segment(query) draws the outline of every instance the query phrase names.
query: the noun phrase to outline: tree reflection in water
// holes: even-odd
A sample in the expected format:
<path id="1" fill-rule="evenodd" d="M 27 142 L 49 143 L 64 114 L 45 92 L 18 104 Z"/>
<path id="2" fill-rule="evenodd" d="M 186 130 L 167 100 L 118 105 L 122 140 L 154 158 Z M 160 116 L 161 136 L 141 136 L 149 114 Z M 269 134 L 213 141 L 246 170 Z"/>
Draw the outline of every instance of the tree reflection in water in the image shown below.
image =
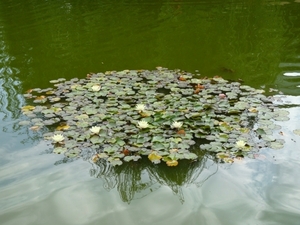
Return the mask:
<path id="1" fill-rule="evenodd" d="M 203 155 L 196 161 L 182 160 L 177 167 L 168 167 L 164 164 L 160 164 L 156 165 L 151 163 L 148 159 L 143 159 L 137 162 L 133 162 L 125 163 L 120 166 L 112 166 L 104 160 L 101 160 L 94 164 L 90 171 L 91 176 L 102 179 L 104 182 L 104 187 L 106 190 L 110 190 L 116 187 L 123 202 L 131 203 L 131 200 L 143 197 L 152 192 L 158 189 L 162 186 L 168 186 L 183 204 L 184 200 L 184 196 L 182 191 L 182 187 L 194 184 L 200 186 L 208 179 L 218 171 L 218 165 L 208 155 Z"/>

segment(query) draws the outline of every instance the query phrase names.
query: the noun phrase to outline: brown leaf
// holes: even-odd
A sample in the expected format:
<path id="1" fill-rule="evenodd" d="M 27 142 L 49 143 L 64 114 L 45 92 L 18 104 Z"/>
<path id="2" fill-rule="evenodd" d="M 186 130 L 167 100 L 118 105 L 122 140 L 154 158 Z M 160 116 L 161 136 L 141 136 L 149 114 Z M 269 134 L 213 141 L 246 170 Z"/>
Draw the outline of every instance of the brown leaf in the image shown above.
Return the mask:
<path id="1" fill-rule="evenodd" d="M 178 80 L 179 79 L 181 81 L 186 81 L 186 78 L 183 76 L 179 76 Z"/>
<path id="2" fill-rule="evenodd" d="M 39 96 L 38 96 L 34 99 L 36 100 L 40 100 L 45 99 L 45 96 L 43 95 Z"/>
<path id="3" fill-rule="evenodd" d="M 181 135 L 185 135 L 185 132 L 182 128 L 181 130 L 179 130 L 178 129 L 177 134 Z"/>
<path id="4" fill-rule="evenodd" d="M 123 151 L 122 151 L 125 156 L 127 156 L 131 153 L 130 152 L 128 149 L 123 149 Z"/>

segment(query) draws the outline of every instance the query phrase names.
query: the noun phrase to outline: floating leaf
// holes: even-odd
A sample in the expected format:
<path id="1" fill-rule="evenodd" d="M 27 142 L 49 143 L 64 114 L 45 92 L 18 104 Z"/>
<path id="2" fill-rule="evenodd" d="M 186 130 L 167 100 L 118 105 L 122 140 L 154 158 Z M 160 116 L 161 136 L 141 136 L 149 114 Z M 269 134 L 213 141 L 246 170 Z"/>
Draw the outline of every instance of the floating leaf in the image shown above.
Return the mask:
<path id="1" fill-rule="evenodd" d="M 292 133 L 296 133 L 295 134 L 300 136 L 300 129 L 296 129 L 292 131 L 294 132 Z"/>
<path id="2" fill-rule="evenodd" d="M 142 158 L 140 157 L 142 156 L 136 155 L 134 156 L 126 156 L 124 157 L 124 161 L 128 162 L 131 161 L 137 161 Z"/>
<path id="3" fill-rule="evenodd" d="M 234 159 L 230 158 L 223 158 L 223 161 L 227 163 L 233 163 L 234 161 Z"/>
<path id="4" fill-rule="evenodd" d="M 99 153 L 98 156 L 100 158 L 108 158 L 110 156 L 105 153 Z"/>
<path id="5" fill-rule="evenodd" d="M 40 126 L 33 126 L 29 128 L 30 130 L 37 131 L 42 127 Z"/>
<path id="6" fill-rule="evenodd" d="M 279 149 L 283 148 L 283 144 L 279 142 L 272 142 L 268 145 L 273 149 Z"/>
<path id="7" fill-rule="evenodd" d="M 62 154 L 66 152 L 67 150 L 67 148 L 60 147 L 56 147 L 55 149 L 54 147 L 53 153 L 58 154 Z"/>
<path id="8" fill-rule="evenodd" d="M 230 154 L 222 152 L 218 153 L 217 152 L 216 156 L 221 159 L 229 158 L 230 156 Z"/>
<path id="9" fill-rule="evenodd" d="M 264 140 L 268 142 L 276 141 L 275 140 L 275 138 L 271 136 L 265 135 L 261 138 Z"/>
<path id="10" fill-rule="evenodd" d="M 152 153 L 148 155 L 148 159 L 153 162 L 156 161 L 161 161 L 159 160 L 163 157 L 161 155 L 157 155 L 159 154 L 155 151 L 152 152 Z"/>
<path id="11" fill-rule="evenodd" d="M 118 158 L 108 158 L 108 162 L 109 161 L 111 165 L 115 166 L 119 166 L 123 164 L 123 162 Z"/>
<path id="12" fill-rule="evenodd" d="M 157 151 L 158 150 L 164 150 L 166 148 L 164 144 L 156 142 L 152 144 L 152 149 Z"/>
<path id="13" fill-rule="evenodd" d="M 57 80 L 51 80 L 48 82 L 53 83 L 59 83 L 59 81 Z"/>
<path id="14" fill-rule="evenodd" d="M 193 153 L 187 152 L 188 153 L 184 153 L 183 156 L 184 158 L 190 160 L 194 160 L 198 158 L 198 156 L 197 155 Z"/>
<path id="15" fill-rule="evenodd" d="M 172 160 L 170 161 L 166 161 L 167 166 L 177 166 L 178 165 L 178 161 L 176 160 Z"/>
<path id="16" fill-rule="evenodd" d="M 265 135 L 266 133 L 263 129 L 259 128 L 256 130 L 257 134 L 261 135 Z"/>
<path id="17" fill-rule="evenodd" d="M 20 109 L 22 109 L 22 113 L 23 112 L 31 111 L 35 109 L 35 106 L 27 105 L 28 106 L 24 106 Z"/>
<path id="18" fill-rule="evenodd" d="M 34 101 L 34 106 L 22 106 L 22 111 L 31 121 L 18 123 L 20 124 L 29 125 L 35 130 L 45 126 L 52 131 L 56 127 L 66 138 L 63 147 L 67 149 L 65 153 L 67 157 L 78 157 L 81 149 L 91 149 L 101 153 L 94 154 L 95 161 L 102 158 L 115 165 L 119 165 L 123 162 L 138 160 L 142 155 L 146 155 L 154 163 L 160 163 L 161 159 L 165 161 L 177 161 L 183 159 L 193 160 L 197 158 L 197 154 L 190 152 L 193 146 L 201 142 L 200 148 L 211 152 L 219 158 L 223 157 L 222 162 L 232 162 L 238 154 L 246 156 L 257 150 L 254 141 L 259 139 L 259 146 L 280 146 L 284 143 L 273 139 L 273 130 L 279 127 L 273 120 L 279 120 L 283 121 L 288 119 L 288 112 L 277 107 L 272 103 L 272 99 L 263 95 L 263 91 L 235 82 L 229 82 L 220 77 L 200 79 L 180 70 L 173 71 L 161 68 L 154 71 L 141 70 L 137 71 L 109 71 L 105 73 L 88 74 L 86 79 L 75 78 L 68 81 L 61 79 L 53 80 L 54 88 L 41 89 L 37 88 L 31 90 L 27 93 L 28 101 Z M 182 121 L 184 129 L 172 129 L 173 121 Z M 147 129 L 141 129 L 137 127 L 138 122 L 143 120 L 147 125 Z M 246 141 L 244 147 L 238 148 L 235 143 L 241 139 Z M 145 104 L 145 110 L 136 110 L 135 108 L 138 103 Z M 89 130 L 93 127 L 101 127 L 100 132 L 94 134 Z M 50 134 L 43 137 L 48 140 L 54 135 L 50 131 Z M 44 104 L 47 99 L 51 100 Z M 226 153 L 229 157 L 224 157 Z"/>
<path id="19" fill-rule="evenodd" d="M 69 125 L 65 124 L 59 126 L 55 129 L 59 131 L 66 130 L 67 130 L 71 127 Z"/>
<path id="20" fill-rule="evenodd" d="M 73 158 L 78 156 L 80 152 L 80 149 L 79 148 L 75 148 L 70 150 L 66 152 L 65 151 L 65 155 L 70 158 Z"/>
<path id="21" fill-rule="evenodd" d="M 93 135 L 92 137 L 91 135 L 90 141 L 94 144 L 99 144 L 103 143 L 104 139 L 104 138 L 97 135 Z"/>
<path id="22" fill-rule="evenodd" d="M 50 98 L 51 103 L 52 102 L 56 102 L 61 100 L 61 98 L 57 97 L 53 97 L 55 98 Z"/>
<path id="23" fill-rule="evenodd" d="M 30 121 L 23 121 L 19 122 L 19 125 L 25 126 L 30 124 Z"/>

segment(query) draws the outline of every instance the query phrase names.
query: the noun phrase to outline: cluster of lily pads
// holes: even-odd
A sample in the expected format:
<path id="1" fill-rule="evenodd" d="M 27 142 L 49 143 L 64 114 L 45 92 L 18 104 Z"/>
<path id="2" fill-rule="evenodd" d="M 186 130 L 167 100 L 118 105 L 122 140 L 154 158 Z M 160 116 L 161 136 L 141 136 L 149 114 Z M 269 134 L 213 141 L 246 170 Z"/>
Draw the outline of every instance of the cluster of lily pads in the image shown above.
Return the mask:
<path id="1" fill-rule="evenodd" d="M 19 123 L 23 125 L 30 125 L 30 130 L 48 130 L 43 135 L 45 139 L 51 141 L 54 147 L 53 152 L 59 154 L 63 154 L 68 157 L 77 157 L 88 149 L 95 151 L 92 161 L 106 160 L 113 165 L 120 165 L 124 162 L 137 161 L 143 156 L 147 156 L 154 163 L 166 162 L 167 166 L 177 166 L 180 159 L 195 160 L 199 151 L 209 151 L 215 154 L 221 161 L 232 162 L 237 157 L 243 157 L 263 147 L 279 148 L 283 147 L 283 140 L 273 138 L 272 131 L 280 127 L 273 122 L 277 120 L 288 120 L 288 112 L 275 107 L 270 98 L 262 94 L 264 90 L 258 90 L 237 82 L 230 82 L 220 77 L 206 78 L 198 78 L 191 74 L 184 71 L 174 70 L 159 67 L 154 71 L 142 70 L 109 71 L 104 73 L 88 74 L 85 79 L 75 78 L 67 81 L 63 78 L 50 81 L 55 87 L 44 89 L 37 88 L 29 90 L 24 96 L 33 103 L 22 107 L 22 112 L 30 119 Z"/>

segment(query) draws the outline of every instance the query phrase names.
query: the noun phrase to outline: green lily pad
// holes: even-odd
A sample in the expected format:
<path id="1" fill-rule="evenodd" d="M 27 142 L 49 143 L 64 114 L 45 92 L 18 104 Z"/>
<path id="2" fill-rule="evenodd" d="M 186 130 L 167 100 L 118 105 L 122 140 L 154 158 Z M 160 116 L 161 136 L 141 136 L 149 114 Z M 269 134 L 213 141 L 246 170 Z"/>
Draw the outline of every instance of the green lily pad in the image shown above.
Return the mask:
<path id="1" fill-rule="evenodd" d="M 275 122 L 288 120 L 288 112 L 271 104 L 272 99 L 263 95 L 263 91 L 235 82 L 230 82 L 220 77 L 208 78 L 201 79 L 182 71 L 159 68 L 153 71 L 142 70 L 138 71 L 109 71 L 105 73 L 89 74 L 87 79 L 74 78 L 69 81 L 62 79 L 53 80 L 54 88 L 32 89 L 27 97 L 32 98 L 34 105 L 22 106 L 22 113 L 29 118 L 29 122 L 21 120 L 20 125 L 28 125 L 34 130 L 44 127 L 39 131 L 59 129 L 64 138 L 64 154 L 68 157 L 80 157 L 80 149 L 90 149 L 103 152 L 93 155 L 98 159 L 102 158 L 114 165 L 120 165 L 124 162 L 139 160 L 142 155 L 148 156 L 151 162 L 158 163 L 163 159 L 170 166 L 176 166 L 181 159 L 193 160 L 204 151 L 219 158 L 226 153 L 230 156 L 222 159 L 222 162 L 231 162 L 239 154 L 245 157 L 258 150 L 255 146 L 268 146 L 276 148 L 283 146 L 284 142 L 275 140 L 272 132 L 280 127 Z M 145 120 L 149 125 L 146 130 L 137 128 L 137 121 Z M 171 126 L 174 121 L 182 121 L 184 125 L 179 129 L 175 129 Z M 244 148 L 237 148 L 235 143 L 240 140 L 248 140 Z M 146 110 L 140 112 L 136 110 L 136 104 L 145 104 Z M 102 128 L 98 134 L 93 134 L 90 129 L 95 126 Z M 51 133 L 43 137 L 50 141 L 55 133 Z M 95 92 L 93 86 L 98 86 L 102 89 Z M 46 104 L 43 100 L 49 100 Z M 297 135 L 297 129 L 293 132 Z M 192 148 L 195 153 L 191 152 Z"/>
<path id="2" fill-rule="evenodd" d="M 62 154 L 66 152 L 67 150 L 67 148 L 59 147 L 57 147 L 53 149 L 53 153 L 58 154 Z"/>
<path id="3" fill-rule="evenodd" d="M 274 142 L 270 142 L 269 146 L 273 149 L 282 149 L 284 147 L 283 143 L 276 141 Z"/>
<path id="4" fill-rule="evenodd" d="M 79 148 L 75 148 L 70 150 L 66 152 L 65 151 L 65 156 L 69 157 L 70 158 L 78 157 L 80 153 L 81 152 Z"/>
<path id="5" fill-rule="evenodd" d="M 26 126 L 30 124 L 32 122 L 28 121 L 21 121 L 20 120 L 19 125 Z"/>
<path id="6" fill-rule="evenodd" d="M 223 159 L 231 157 L 230 156 L 230 154 L 222 152 L 216 154 L 217 158 Z"/>
<path id="7" fill-rule="evenodd" d="M 124 161 L 128 162 L 131 161 L 137 161 L 142 158 L 140 157 L 142 156 L 136 155 L 134 156 L 126 156 L 124 157 Z"/>
<path id="8" fill-rule="evenodd" d="M 113 166 L 119 166 L 123 164 L 123 162 L 118 158 L 110 158 L 112 157 L 108 158 L 108 162 Z"/>
<path id="9" fill-rule="evenodd" d="M 300 136 L 300 129 L 296 129 L 292 131 L 294 132 L 292 133 L 296 133 L 295 134 Z"/>
<path id="10" fill-rule="evenodd" d="M 104 138 L 96 135 L 92 135 L 94 136 L 91 136 L 90 141 L 94 144 L 100 144 L 104 142 Z"/>

